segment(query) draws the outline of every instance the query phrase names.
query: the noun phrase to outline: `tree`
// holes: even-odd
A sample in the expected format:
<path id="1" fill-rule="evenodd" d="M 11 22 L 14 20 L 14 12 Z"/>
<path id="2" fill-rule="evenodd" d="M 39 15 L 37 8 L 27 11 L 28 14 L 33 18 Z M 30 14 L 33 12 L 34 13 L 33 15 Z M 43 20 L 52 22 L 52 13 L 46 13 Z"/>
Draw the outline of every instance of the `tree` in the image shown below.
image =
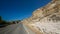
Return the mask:
<path id="1" fill-rule="evenodd" d="M 0 15 L 0 21 L 2 21 L 2 17 Z"/>
<path id="2" fill-rule="evenodd" d="M 0 15 L 0 23 L 2 23 L 2 17 Z"/>
<path id="3" fill-rule="evenodd" d="M 0 24 L 5 24 L 7 22 L 3 20 L 2 21 L 2 17 L 0 15 Z"/>

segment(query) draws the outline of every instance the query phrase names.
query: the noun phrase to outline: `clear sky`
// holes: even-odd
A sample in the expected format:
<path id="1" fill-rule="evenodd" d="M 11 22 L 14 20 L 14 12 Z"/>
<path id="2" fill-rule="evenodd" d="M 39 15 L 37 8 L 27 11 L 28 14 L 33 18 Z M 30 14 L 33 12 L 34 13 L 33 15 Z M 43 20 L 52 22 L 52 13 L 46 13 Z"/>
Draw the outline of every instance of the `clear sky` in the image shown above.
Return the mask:
<path id="1" fill-rule="evenodd" d="M 47 4 L 47 3 L 51 1 L 52 0 L 0 0 L 0 16 L 4 17 L 3 18 L 3 19 L 8 21 L 9 20 L 20 20 L 28 17 L 32 15 L 32 12 L 38 8 L 43 6 Z"/>

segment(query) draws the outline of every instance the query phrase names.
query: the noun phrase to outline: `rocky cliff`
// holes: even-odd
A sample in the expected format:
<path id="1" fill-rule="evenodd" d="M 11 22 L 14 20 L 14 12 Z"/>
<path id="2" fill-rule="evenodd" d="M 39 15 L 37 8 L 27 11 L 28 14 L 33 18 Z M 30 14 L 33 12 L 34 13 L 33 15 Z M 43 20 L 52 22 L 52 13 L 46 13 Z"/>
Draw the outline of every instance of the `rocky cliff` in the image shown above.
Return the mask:
<path id="1" fill-rule="evenodd" d="M 40 8 L 39 8 L 33 12 L 31 17 L 28 18 L 23 20 L 22 23 L 24 24 L 37 34 L 60 34 L 60 0 L 52 0 L 52 1 L 47 4 L 47 5 Z"/>

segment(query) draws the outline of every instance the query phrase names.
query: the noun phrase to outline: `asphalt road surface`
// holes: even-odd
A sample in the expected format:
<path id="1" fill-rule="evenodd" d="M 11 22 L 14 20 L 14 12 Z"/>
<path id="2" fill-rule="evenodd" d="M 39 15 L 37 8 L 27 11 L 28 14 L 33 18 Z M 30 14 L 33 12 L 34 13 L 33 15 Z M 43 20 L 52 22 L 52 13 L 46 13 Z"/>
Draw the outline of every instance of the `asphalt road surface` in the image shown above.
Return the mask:
<path id="1" fill-rule="evenodd" d="M 2 28 L 0 28 L 0 34 L 28 34 L 21 23 L 16 24 L 10 25 L 9 26 Z"/>
<path id="2" fill-rule="evenodd" d="M 35 33 L 31 31 L 31 30 L 21 23 L 16 24 L 10 25 L 9 25 L 3 28 L 0 28 L 0 34 L 35 34 Z"/>

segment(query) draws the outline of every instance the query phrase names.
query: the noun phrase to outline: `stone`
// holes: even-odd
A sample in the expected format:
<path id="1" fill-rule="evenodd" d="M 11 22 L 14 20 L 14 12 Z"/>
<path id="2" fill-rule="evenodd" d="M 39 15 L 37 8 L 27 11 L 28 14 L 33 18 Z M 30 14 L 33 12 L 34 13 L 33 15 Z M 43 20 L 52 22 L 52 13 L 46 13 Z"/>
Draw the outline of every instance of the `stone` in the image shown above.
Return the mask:
<path id="1" fill-rule="evenodd" d="M 46 6 L 39 8 L 33 12 L 31 17 L 23 20 L 22 23 L 26 25 L 27 25 L 28 29 L 29 28 L 37 34 L 60 34 L 60 0 L 51 0 L 53 1 L 49 2 Z M 35 32 L 35 30 L 36 30 L 36 31 Z"/>

